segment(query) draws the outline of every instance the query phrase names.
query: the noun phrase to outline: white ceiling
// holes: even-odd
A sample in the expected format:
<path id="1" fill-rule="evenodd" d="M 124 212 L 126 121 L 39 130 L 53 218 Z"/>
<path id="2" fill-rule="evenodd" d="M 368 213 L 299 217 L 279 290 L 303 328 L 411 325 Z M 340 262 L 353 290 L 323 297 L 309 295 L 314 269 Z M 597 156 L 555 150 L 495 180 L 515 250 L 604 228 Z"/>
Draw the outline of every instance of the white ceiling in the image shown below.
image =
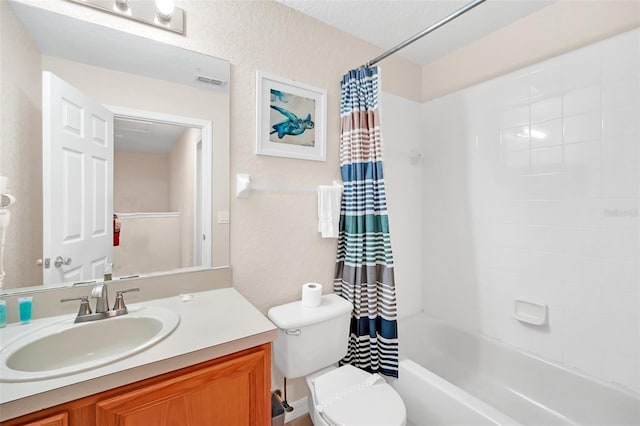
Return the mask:
<path id="1" fill-rule="evenodd" d="M 179 141 L 187 128 L 182 126 L 170 124 L 120 118 L 116 117 L 114 120 L 114 146 L 116 151 L 129 151 L 149 153 L 166 154 L 170 152 L 173 145 Z"/>
<path id="2" fill-rule="evenodd" d="M 470 2 L 472 0 L 277 0 L 285 5 L 353 35 L 385 50 L 393 47 L 442 19 Z M 437 59 L 550 4 L 556 0 L 488 0 L 397 53 L 417 64 L 423 65 Z"/>

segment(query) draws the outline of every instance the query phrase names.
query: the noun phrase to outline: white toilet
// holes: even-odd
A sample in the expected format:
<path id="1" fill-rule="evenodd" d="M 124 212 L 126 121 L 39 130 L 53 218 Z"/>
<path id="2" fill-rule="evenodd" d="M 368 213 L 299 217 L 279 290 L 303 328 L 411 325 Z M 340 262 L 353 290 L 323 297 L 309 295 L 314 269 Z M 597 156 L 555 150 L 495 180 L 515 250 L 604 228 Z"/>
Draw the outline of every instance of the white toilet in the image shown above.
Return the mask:
<path id="1" fill-rule="evenodd" d="M 352 306 L 348 301 L 334 294 L 322 296 L 322 301 L 319 307 L 306 307 L 299 301 L 271 308 L 268 313 L 268 317 L 279 329 L 278 336 L 273 345 L 275 364 L 284 376 L 289 379 L 305 376 L 310 391 L 309 398 L 309 412 L 315 426 L 404 426 L 406 422 L 406 407 L 397 392 L 381 377 L 348 365 L 337 368 L 334 364 L 346 355 L 349 336 L 349 328 Z"/>

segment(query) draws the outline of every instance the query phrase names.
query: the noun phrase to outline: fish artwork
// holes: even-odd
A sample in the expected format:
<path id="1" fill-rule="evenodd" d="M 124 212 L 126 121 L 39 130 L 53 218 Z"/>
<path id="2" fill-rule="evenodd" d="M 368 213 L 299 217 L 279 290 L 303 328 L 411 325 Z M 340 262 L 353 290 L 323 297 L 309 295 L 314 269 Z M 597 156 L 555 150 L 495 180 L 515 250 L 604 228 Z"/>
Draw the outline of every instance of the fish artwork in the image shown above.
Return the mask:
<path id="1" fill-rule="evenodd" d="M 295 136 L 303 134 L 308 129 L 313 129 L 315 125 L 311 118 L 311 114 L 308 114 L 306 118 L 302 119 L 293 113 L 281 107 L 274 105 L 270 105 L 271 108 L 279 112 L 286 117 L 286 120 L 280 122 L 273 125 L 270 134 L 277 133 L 278 138 L 281 139 L 287 135 Z"/>
<path id="2" fill-rule="evenodd" d="M 285 93 L 279 90 L 272 89 L 270 90 L 271 94 L 271 102 L 274 102 L 279 101 L 284 103 L 288 103 L 288 95 Z"/>

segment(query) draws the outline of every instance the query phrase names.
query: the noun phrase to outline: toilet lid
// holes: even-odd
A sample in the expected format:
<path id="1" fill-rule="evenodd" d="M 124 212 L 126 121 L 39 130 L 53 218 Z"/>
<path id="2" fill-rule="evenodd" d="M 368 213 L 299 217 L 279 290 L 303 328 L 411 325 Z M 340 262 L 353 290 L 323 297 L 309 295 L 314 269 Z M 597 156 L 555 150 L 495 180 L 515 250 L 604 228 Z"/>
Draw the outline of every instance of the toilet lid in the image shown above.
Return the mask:
<path id="1" fill-rule="evenodd" d="M 349 365 L 346 365 L 316 378 L 313 383 L 317 405 L 321 415 L 331 424 L 339 426 L 376 426 L 401 426 L 406 424 L 406 409 L 402 400 L 395 390 L 380 377 L 376 380 L 374 376 L 364 371 Z"/>

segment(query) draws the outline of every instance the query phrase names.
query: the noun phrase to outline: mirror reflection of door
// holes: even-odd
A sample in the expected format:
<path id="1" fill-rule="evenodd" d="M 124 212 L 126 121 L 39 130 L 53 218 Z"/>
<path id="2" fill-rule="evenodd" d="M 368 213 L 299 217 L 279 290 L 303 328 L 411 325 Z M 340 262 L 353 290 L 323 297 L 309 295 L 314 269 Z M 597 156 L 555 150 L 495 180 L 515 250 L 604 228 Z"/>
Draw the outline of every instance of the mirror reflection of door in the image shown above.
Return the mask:
<path id="1" fill-rule="evenodd" d="M 202 129 L 148 118 L 157 114 L 140 111 L 140 117 L 115 115 L 51 73 L 45 72 L 43 76 L 43 89 L 44 213 L 43 258 L 50 261 L 44 265 L 44 284 L 102 279 L 106 263 L 113 263 L 113 276 L 122 276 L 206 265 L 203 261 L 203 235 L 202 195 L 209 188 L 202 188 Z M 121 223 L 119 238 L 114 238 L 114 212 Z"/>
<path id="2" fill-rule="evenodd" d="M 114 187 L 114 211 L 121 223 L 119 243 L 114 249 L 114 274 L 123 276 L 147 272 L 163 271 L 201 265 L 201 249 L 198 243 L 203 239 L 196 237 L 202 234 L 200 209 L 201 201 L 199 184 L 201 129 L 154 121 L 116 116 L 114 123 L 115 134 Z"/>
<path id="3" fill-rule="evenodd" d="M 113 114 L 52 73 L 43 72 L 43 81 L 43 257 L 44 261 L 43 278 L 45 284 L 92 279 L 103 274 L 105 265 L 112 257 L 113 125 Z"/>

